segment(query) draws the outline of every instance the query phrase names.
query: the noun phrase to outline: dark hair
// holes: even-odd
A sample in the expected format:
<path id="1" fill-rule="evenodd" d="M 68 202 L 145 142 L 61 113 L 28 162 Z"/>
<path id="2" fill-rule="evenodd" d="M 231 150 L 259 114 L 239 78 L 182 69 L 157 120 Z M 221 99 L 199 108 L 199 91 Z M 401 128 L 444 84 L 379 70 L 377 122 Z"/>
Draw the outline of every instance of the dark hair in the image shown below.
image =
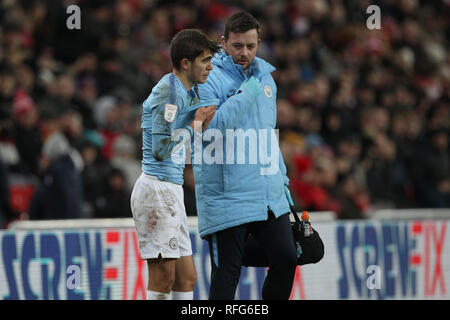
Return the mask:
<path id="1" fill-rule="evenodd" d="M 207 36 L 199 30 L 195 29 L 185 29 L 180 31 L 175 35 L 170 44 L 170 51 L 172 63 L 175 69 L 179 70 L 180 66 L 181 60 L 185 58 L 192 61 L 206 50 L 210 50 L 213 54 L 218 52 L 220 48 L 216 42 L 209 40 Z"/>
<path id="2" fill-rule="evenodd" d="M 237 33 L 244 33 L 252 29 L 256 29 L 258 34 L 259 39 L 261 26 L 259 22 L 250 14 L 246 12 L 240 12 L 231 16 L 227 21 L 225 25 L 225 29 L 224 34 L 225 40 L 228 40 L 229 34 L 230 32 Z"/>

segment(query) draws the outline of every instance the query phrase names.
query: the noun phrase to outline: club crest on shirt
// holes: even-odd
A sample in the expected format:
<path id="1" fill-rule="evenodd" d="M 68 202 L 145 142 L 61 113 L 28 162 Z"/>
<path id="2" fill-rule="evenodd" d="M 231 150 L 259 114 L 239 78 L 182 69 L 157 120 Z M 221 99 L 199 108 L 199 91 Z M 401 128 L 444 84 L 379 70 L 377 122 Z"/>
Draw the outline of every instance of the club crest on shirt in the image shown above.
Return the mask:
<path id="1" fill-rule="evenodd" d="M 269 85 L 265 85 L 264 88 L 264 92 L 266 96 L 266 97 L 271 98 L 272 96 L 272 89 Z"/>
<path id="2" fill-rule="evenodd" d="M 178 248 L 178 242 L 176 238 L 171 238 L 169 242 L 169 246 L 173 249 L 174 249 L 174 250 Z"/>
<path id="3" fill-rule="evenodd" d="M 164 119 L 168 122 L 170 123 L 174 121 L 176 117 L 178 107 L 175 105 L 171 104 L 167 104 L 165 105 L 164 114 Z"/>

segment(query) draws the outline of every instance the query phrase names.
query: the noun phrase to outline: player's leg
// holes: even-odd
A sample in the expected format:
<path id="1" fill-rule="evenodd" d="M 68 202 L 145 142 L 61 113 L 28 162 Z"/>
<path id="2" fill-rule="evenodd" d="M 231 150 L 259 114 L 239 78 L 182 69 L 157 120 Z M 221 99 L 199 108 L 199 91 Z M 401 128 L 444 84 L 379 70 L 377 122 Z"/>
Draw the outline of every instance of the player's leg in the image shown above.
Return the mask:
<path id="1" fill-rule="evenodd" d="M 175 265 L 175 280 L 172 289 L 172 300 L 193 300 L 193 293 L 197 279 L 197 276 L 192 255 L 192 248 L 184 203 L 184 197 L 183 190 L 181 186 L 173 188 L 177 195 L 175 205 L 177 215 L 180 219 L 180 225 L 178 237 L 178 243 L 177 243 L 180 256 Z"/>
<path id="2" fill-rule="evenodd" d="M 175 276 L 175 261 L 180 257 L 178 246 L 179 221 L 174 206 L 172 187 L 170 183 L 161 181 L 151 176 L 143 175 L 137 180 L 131 196 L 131 207 L 139 242 L 139 247 L 141 258 L 147 260 L 148 270 L 148 299 L 168 299 Z"/>
<path id="3" fill-rule="evenodd" d="M 252 223 L 250 227 L 250 231 L 256 239 L 265 250 L 268 261 L 269 267 L 268 273 L 263 285 L 262 298 L 268 300 L 289 299 L 295 274 L 295 270 L 297 266 L 297 257 L 295 244 L 289 218 L 289 214 L 285 214 L 277 218 L 275 218 L 272 212 L 269 212 L 269 217 L 267 221 Z"/>
<path id="4" fill-rule="evenodd" d="M 165 300 L 169 299 L 169 295 L 172 289 L 174 283 L 175 277 L 175 267 L 177 259 L 164 259 L 160 257 L 156 259 L 147 259 L 148 273 L 148 277 L 147 300 Z"/>
<path id="5" fill-rule="evenodd" d="M 242 264 L 242 260 L 244 252 L 246 233 L 246 225 L 242 225 L 220 231 L 208 236 L 211 262 L 211 283 L 209 297 L 210 300 L 234 300 L 235 294 L 239 280 Z"/>
<path id="6" fill-rule="evenodd" d="M 174 283 L 172 287 L 172 300 L 193 300 L 193 293 L 197 279 L 197 276 L 194 264 L 192 255 L 188 256 L 183 256 L 175 262 L 175 279 Z"/>

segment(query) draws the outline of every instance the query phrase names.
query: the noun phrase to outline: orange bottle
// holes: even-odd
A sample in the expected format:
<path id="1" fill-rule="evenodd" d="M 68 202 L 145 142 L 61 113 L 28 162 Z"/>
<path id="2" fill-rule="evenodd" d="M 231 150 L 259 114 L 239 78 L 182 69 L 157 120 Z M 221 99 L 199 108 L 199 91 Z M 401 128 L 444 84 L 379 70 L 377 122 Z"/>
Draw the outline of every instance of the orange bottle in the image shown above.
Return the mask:
<path id="1" fill-rule="evenodd" d="M 311 225 L 309 221 L 309 215 L 307 211 L 303 211 L 301 218 L 302 220 L 302 225 L 304 232 L 304 236 L 306 237 L 310 236 L 313 232 Z"/>

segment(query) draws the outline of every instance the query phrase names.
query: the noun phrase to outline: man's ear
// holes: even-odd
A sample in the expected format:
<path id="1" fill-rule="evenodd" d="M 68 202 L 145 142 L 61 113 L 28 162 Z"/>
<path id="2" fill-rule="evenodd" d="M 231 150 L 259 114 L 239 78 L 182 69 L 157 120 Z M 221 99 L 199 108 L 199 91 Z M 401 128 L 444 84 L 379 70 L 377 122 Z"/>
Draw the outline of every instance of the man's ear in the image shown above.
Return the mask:
<path id="1" fill-rule="evenodd" d="M 221 39 L 221 45 L 222 49 L 224 49 L 225 51 L 226 47 L 226 41 L 224 36 L 222 36 Z"/>
<path id="2" fill-rule="evenodd" d="M 257 46 L 257 52 L 259 49 L 260 45 L 262 41 L 259 37 L 258 39 Z"/>
<path id="3" fill-rule="evenodd" d="M 180 62 L 180 69 L 183 70 L 188 70 L 190 67 L 190 63 L 191 63 L 187 58 L 183 58 Z"/>

